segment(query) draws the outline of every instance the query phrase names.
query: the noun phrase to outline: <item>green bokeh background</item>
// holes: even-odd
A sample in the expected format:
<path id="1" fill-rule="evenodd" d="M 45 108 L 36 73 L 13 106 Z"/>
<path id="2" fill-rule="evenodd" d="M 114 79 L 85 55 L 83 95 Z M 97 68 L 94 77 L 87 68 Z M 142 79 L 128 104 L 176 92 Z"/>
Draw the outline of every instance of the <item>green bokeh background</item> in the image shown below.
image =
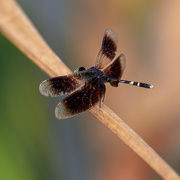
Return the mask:
<path id="1" fill-rule="evenodd" d="M 0 34 L 1 53 L 0 57 L 1 77 L 1 88 L 0 92 L 1 105 L 0 112 L 1 116 L 0 135 L 0 179 L 5 180 L 11 179 L 15 180 L 26 179 L 51 179 L 50 176 L 51 172 L 49 154 L 49 138 L 50 132 L 47 111 L 45 111 L 46 107 L 43 105 L 41 96 L 39 96 L 38 85 L 42 78 L 42 74 L 39 69 L 7 40 Z"/>

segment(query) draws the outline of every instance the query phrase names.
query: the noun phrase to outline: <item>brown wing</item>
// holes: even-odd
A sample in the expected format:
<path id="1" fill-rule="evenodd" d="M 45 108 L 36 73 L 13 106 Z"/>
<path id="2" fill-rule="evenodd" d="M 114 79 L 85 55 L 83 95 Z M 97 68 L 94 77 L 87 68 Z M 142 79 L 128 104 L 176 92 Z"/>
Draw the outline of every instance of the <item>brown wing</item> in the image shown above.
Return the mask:
<path id="1" fill-rule="evenodd" d="M 117 49 L 118 39 L 117 35 L 116 34 L 113 30 L 109 29 L 108 28 L 105 32 L 103 39 L 101 48 L 96 59 L 95 67 L 96 65 L 99 69 L 103 69 L 106 65 L 112 61 L 115 56 L 115 53 Z"/>
<path id="2" fill-rule="evenodd" d="M 99 102 L 100 102 L 103 97 L 104 99 L 105 91 L 105 87 L 104 83 L 100 82 L 97 81 L 99 80 L 94 80 L 96 81 L 91 82 L 85 86 L 84 86 L 80 89 L 76 91 L 67 97 L 58 104 L 55 110 L 55 112 L 56 118 L 60 119 L 64 119 L 70 117 L 71 117 L 87 110 L 93 107 Z"/>
<path id="3" fill-rule="evenodd" d="M 103 70 L 104 74 L 108 76 L 109 77 L 117 79 L 120 79 L 121 78 L 125 68 L 126 64 L 126 60 L 124 55 L 122 54 L 116 58 L 112 63 L 107 65 Z M 111 82 L 110 84 L 115 87 L 119 86 L 118 85 L 118 82 Z"/>
<path id="4" fill-rule="evenodd" d="M 48 79 L 44 81 L 40 84 L 39 89 L 40 93 L 45 96 L 49 96 L 55 97 L 70 93 L 81 87 L 83 84 L 84 86 L 84 81 L 76 79 L 73 75 L 74 74 L 72 74 L 65 76 L 61 76 Z"/>

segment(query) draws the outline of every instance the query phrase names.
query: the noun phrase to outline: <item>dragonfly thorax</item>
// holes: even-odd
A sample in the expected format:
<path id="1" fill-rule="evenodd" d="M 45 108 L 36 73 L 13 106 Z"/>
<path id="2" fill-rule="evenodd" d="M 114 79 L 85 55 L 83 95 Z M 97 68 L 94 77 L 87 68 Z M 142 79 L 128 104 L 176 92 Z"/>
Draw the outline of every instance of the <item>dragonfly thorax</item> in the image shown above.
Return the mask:
<path id="1" fill-rule="evenodd" d="M 100 70 L 95 66 L 92 67 L 87 70 L 87 77 L 90 76 L 88 77 L 95 78 L 93 77 L 100 78 L 100 80 L 103 76 L 104 74 L 105 73 Z"/>

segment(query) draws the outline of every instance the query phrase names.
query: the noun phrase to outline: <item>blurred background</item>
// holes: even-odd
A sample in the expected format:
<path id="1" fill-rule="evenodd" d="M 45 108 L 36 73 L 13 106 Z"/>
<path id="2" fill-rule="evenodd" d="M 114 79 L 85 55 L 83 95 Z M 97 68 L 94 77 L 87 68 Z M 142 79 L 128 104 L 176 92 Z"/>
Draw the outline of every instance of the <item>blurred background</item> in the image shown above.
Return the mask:
<path id="1" fill-rule="evenodd" d="M 169 1 L 165 0 L 154 1 L 144 0 L 129 1 L 121 0 L 75 0 L 16 0 L 22 8 L 49 45 L 71 70 L 81 66 L 88 68 L 94 65 L 97 54 L 100 48 L 104 32 L 107 28 L 113 29 L 119 37 L 118 50 L 117 55 L 124 53 L 127 60 L 126 68 L 122 79 L 145 82 L 152 84 L 156 87 L 151 90 L 136 87 L 124 84 L 120 84 L 118 88 L 114 88 L 107 84 L 105 103 L 132 128 L 174 169 L 180 174 L 180 85 L 179 81 L 180 71 L 180 1 L 176 0 Z M 121 179 L 128 180 L 161 180 L 160 176 L 153 170 L 137 155 L 108 129 L 88 112 L 79 115 L 65 120 L 55 120 L 54 111 L 55 107 L 62 98 L 50 98 L 42 96 L 38 89 L 40 82 L 49 77 L 28 59 L 0 33 L 0 45 L 1 49 L 0 58 L 0 74 L 1 78 L 0 101 L 0 179 L 5 180 L 78 180 L 117 180 Z"/>

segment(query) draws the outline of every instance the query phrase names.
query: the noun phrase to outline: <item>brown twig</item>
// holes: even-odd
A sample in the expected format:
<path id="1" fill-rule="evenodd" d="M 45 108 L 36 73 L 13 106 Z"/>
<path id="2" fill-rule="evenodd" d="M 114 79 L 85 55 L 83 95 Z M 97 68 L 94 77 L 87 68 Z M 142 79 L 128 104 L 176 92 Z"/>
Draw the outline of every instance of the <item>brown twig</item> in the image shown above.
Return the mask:
<path id="1" fill-rule="evenodd" d="M 46 73 L 51 76 L 55 76 L 67 74 L 71 72 L 67 67 L 55 54 L 45 42 L 32 24 L 18 5 L 14 0 L 0 0 L 0 30 L 6 37 L 38 66 Z M 106 105 L 102 104 L 102 109 L 97 106 L 90 111 L 93 115 L 105 125 L 114 133 L 121 139 L 133 150 L 145 161 L 162 177 L 167 180 L 180 180 L 180 178 L 172 168 L 140 137 L 124 122 L 113 112 Z"/>

